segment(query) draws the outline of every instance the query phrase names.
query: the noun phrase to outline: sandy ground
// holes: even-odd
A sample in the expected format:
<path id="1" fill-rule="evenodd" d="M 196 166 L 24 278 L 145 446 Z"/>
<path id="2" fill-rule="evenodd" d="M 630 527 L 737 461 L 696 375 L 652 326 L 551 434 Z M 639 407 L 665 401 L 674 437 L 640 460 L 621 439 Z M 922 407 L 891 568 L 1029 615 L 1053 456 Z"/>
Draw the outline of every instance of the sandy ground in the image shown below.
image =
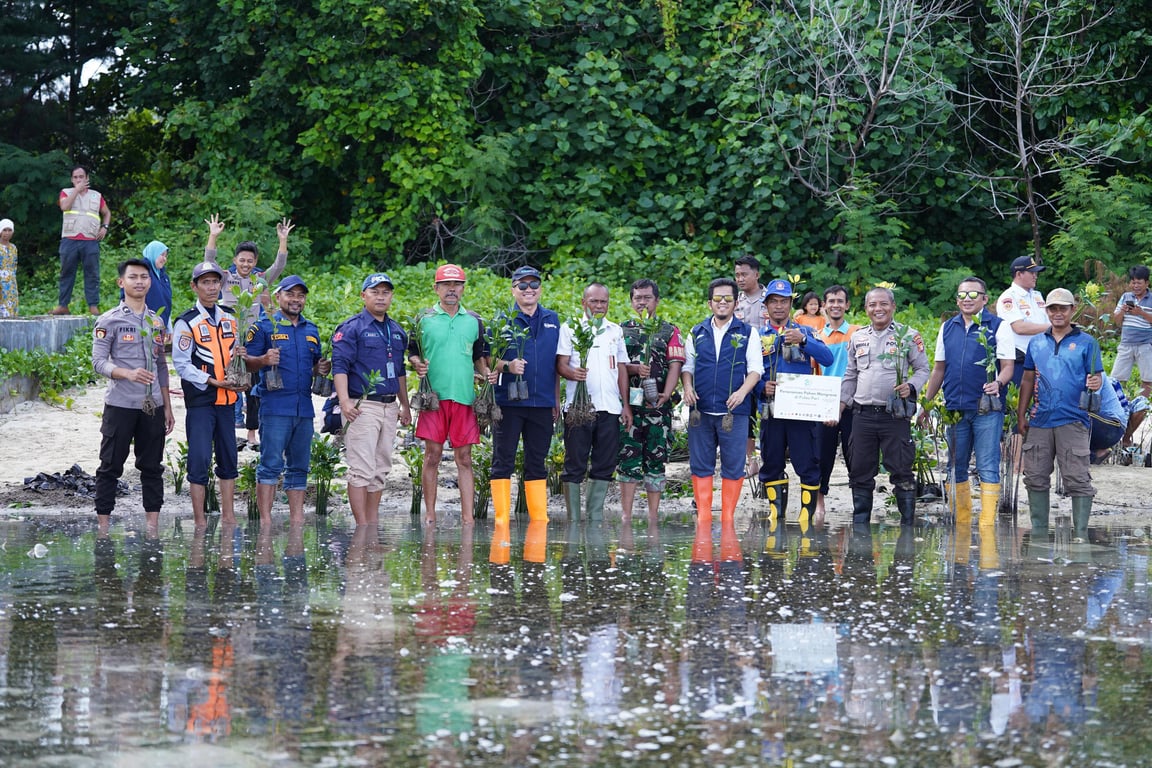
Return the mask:
<path id="1" fill-rule="evenodd" d="M 71 393 L 75 400 L 69 410 L 37 400 L 20 404 L 12 413 L 0 415 L 0 508 L 20 507 L 20 514 L 76 514 L 92 510 L 91 500 L 56 492 L 34 495 L 23 491 L 23 480 L 40 472 L 63 472 L 76 463 L 91 474 L 97 470 L 104 388 L 97 386 Z M 1093 526 L 1114 527 L 1152 526 L 1152 469 L 1108 465 L 1093 467 L 1093 479 L 1098 491 L 1092 519 Z M 407 516 L 410 506 L 410 486 L 405 466 L 398 460 L 390 477 L 382 511 L 386 515 Z M 455 470 L 450 458 L 442 465 L 439 498 L 441 525 L 451 526 L 460 516 L 454 480 Z M 833 477 L 828 501 L 830 525 L 850 519 L 851 502 L 846 477 L 841 466 Z M 129 459 L 123 479 L 132 487 L 132 494 L 118 501 L 118 510 L 128 513 L 139 512 L 138 476 Z M 662 506 L 662 517 L 689 519 L 691 500 L 666 498 Z M 165 512 L 190 517 L 191 509 L 186 490 L 179 496 L 172 496 L 169 481 Z M 185 438 L 183 400 L 173 395 L 176 427 L 169 439 L 171 449 Z M 764 502 L 752 499 L 746 484 L 740 515 L 749 519 Z M 1070 501 L 1053 494 L 1053 515 L 1070 515 Z M 687 481 L 687 465 L 671 464 L 668 476 Z M 943 510 L 941 503 L 922 503 L 918 509 L 932 518 Z M 563 501 L 553 497 L 549 513 L 555 518 L 563 515 Z M 347 516 L 347 506 L 339 499 L 333 498 L 333 513 Z M 788 519 L 796 516 L 798 489 L 793 488 Z M 619 509 L 618 494 L 614 488 L 608 499 L 610 511 Z M 1021 526 L 1028 527 L 1026 502 L 1022 503 Z M 644 517 L 644 501 L 637 499 L 636 517 Z M 287 514 L 282 500 L 278 500 L 275 515 Z M 237 515 L 244 516 L 243 500 L 237 499 Z M 242 451 L 241 462 L 257 455 L 251 451 Z M 877 516 L 881 514 L 883 504 L 879 494 L 876 502 Z M 887 485 L 881 477 L 877 484 Z M 321 403 L 317 397 L 317 414 Z"/>

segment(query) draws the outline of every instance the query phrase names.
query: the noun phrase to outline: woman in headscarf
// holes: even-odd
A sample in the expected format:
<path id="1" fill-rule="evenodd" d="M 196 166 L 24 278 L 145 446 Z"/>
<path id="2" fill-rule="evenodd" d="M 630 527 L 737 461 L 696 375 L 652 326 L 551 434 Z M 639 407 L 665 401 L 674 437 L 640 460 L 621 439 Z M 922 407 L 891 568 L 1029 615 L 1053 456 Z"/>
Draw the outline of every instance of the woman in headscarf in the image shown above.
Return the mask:
<path id="1" fill-rule="evenodd" d="M 16 317 L 18 313 L 17 263 L 18 252 L 15 245 L 10 242 L 15 228 L 11 219 L 0 219 L 0 317 Z"/>
<path id="2" fill-rule="evenodd" d="M 151 286 L 145 298 L 145 302 L 147 307 L 161 316 L 167 328 L 171 328 L 171 320 L 173 293 L 171 283 L 165 267 L 168 259 L 168 247 L 159 241 L 153 240 L 143 249 L 143 260 L 148 263 L 151 279 Z"/>

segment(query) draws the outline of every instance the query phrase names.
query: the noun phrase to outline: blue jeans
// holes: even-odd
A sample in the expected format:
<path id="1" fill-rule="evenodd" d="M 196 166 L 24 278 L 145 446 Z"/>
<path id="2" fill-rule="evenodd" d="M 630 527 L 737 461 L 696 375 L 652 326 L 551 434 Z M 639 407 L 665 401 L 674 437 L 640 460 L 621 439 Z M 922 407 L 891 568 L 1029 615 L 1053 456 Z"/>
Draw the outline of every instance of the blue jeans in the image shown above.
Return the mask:
<path id="1" fill-rule="evenodd" d="M 743 480 L 744 476 L 746 447 L 749 417 L 745 415 L 734 416 L 733 430 L 727 432 L 721 429 L 722 415 L 711 415 L 702 412 L 699 426 L 688 426 L 688 441 L 691 475 L 698 477 L 712 477 L 715 473 L 716 448 L 720 450 L 722 478 Z"/>
<path id="2" fill-rule="evenodd" d="M 313 435 L 313 418 L 263 414 L 260 426 L 261 447 L 259 464 L 257 468 L 257 483 L 264 485 L 277 485 L 282 474 L 284 478 L 284 491 L 306 489 L 310 462 L 311 443 Z"/>
<path id="3" fill-rule="evenodd" d="M 949 477 L 954 477 L 955 482 L 960 483 L 969 480 L 968 468 L 974 450 L 976 458 L 976 471 L 981 483 L 1000 483 L 1001 441 L 1005 414 L 1001 412 L 991 412 L 981 416 L 974 410 L 961 411 L 961 420 L 947 431 L 950 451 Z"/>
<path id="4" fill-rule="evenodd" d="M 100 241 L 63 238 L 60 244 L 59 252 L 61 268 L 58 286 L 58 305 L 68 307 L 72 297 L 78 268 L 83 268 L 84 292 L 86 301 L 89 306 L 97 306 L 99 302 L 100 276 Z"/>

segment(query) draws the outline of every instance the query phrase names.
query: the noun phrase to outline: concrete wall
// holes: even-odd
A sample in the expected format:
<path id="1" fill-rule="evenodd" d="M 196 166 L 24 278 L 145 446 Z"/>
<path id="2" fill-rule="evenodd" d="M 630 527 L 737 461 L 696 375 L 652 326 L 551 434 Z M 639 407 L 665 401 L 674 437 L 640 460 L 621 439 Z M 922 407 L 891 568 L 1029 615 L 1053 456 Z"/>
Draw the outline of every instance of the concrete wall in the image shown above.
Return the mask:
<path id="1" fill-rule="evenodd" d="M 23 376 L 13 376 L 0 381 L 0 414 L 11 413 L 18 403 L 36 398 L 39 394 L 39 384 L 34 378 Z"/>
<path id="2" fill-rule="evenodd" d="M 59 351 L 75 333 L 87 333 L 94 319 L 89 316 L 52 316 L 48 315 L 13 318 L 0 318 L 0 348 L 7 350 L 19 349 L 28 350 L 42 349 L 49 354 Z M 36 398 L 40 392 L 39 383 L 31 377 L 13 376 L 0 381 L 0 414 L 11 412 L 17 403 Z"/>
<path id="3" fill-rule="evenodd" d="M 87 316 L 47 316 L 0 318 L 0 348 L 29 350 L 42 349 L 49 353 L 57 353 L 75 333 L 89 328 L 94 318 Z"/>

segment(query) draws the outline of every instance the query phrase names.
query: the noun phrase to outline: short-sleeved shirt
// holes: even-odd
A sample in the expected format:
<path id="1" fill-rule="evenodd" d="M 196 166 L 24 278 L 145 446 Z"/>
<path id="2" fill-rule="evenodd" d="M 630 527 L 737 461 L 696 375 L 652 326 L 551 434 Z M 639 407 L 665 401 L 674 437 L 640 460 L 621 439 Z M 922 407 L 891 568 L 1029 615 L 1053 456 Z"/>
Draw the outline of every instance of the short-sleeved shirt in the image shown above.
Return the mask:
<path id="1" fill-rule="evenodd" d="M 385 395 L 398 395 L 400 388 L 400 378 L 406 375 L 405 361 L 408 344 L 408 336 L 397 322 L 386 315 L 382 321 L 376 320 L 366 309 L 344 321 L 337 329 L 333 336 L 333 373 L 347 375 L 349 396 L 355 399 L 364 394 Z M 364 393 L 367 378 L 373 371 L 378 371 L 383 378 L 374 392 Z"/>
<path id="2" fill-rule="evenodd" d="M 887 357 L 897 351 L 896 332 L 902 325 L 892 321 L 885 329 L 878 331 L 870 325 L 862 328 L 855 333 L 848 342 L 848 362 L 841 387 L 841 402 L 850 405 L 886 405 L 890 395 L 897 384 L 897 360 Z M 929 378 L 929 368 L 922 338 L 918 331 L 908 328 L 908 341 L 903 358 L 906 368 L 904 381 L 912 386 L 918 394 Z"/>
<path id="3" fill-rule="evenodd" d="M 249 357 L 263 356 L 273 345 L 280 350 L 279 368 L 284 386 L 278 390 L 268 390 L 264 384 L 266 368 L 261 371 L 258 385 L 252 394 L 260 398 L 260 414 L 312 419 L 315 414 L 311 393 L 312 370 L 321 357 L 320 332 L 315 324 L 301 316 L 295 326 L 277 310 L 270 318 L 266 317 L 251 326 L 247 331 L 245 349 Z M 277 324 L 273 328 L 273 318 Z"/>
<path id="4" fill-rule="evenodd" d="M 848 323 L 845 319 L 838 326 L 834 327 L 828 322 L 818 334 L 817 338 L 824 343 L 833 354 L 833 364 L 821 367 L 821 374 L 831 376 L 843 376 L 848 363 L 847 342 L 855 332 L 859 330 L 860 326 Z"/>
<path id="5" fill-rule="evenodd" d="M 1010 328 L 1012 323 L 1021 320 L 1035 323 L 1048 324 L 1043 294 L 1034 289 L 1025 289 L 1014 283 L 1000 295 L 996 305 L 996 315 Z M 1020 334 L 1012 331 L 1013 343 L 1016 350 L 1021 353 L 1025 352 L 1033 335 Z"/>
<path id="6" fill-rule="evenodd" d="M 112 379 L 112 372 L 116 367 L 132 369 L 141 368 L 153 370 L 158 378 L 152 386 L 152 393 L 157 403 L 161 398 L 161 389 L 169 386 L 168 368 L 164 352 L 165 324 L 155 313 L 148 309 L 142 314 L 136 314 L 122 301 L 114 308 L 102 314 L 97 320 L 93 332 L 92 362 L 95 372 L 111 379 L 104 401 L 107 405 L 124 408 L 141 408 L 148 391 L 148 385 L 125 379 Z"/>
<path id="7" fill-rule="evenodd" d="M 1104 372 L 1099 345 L 1093 337 L 1074 326 L 1071 332 L 1057 342 L 1051 331 L 1034 336 L 1029 345 L 1024 364 L 1025 371 L 1035 371 L 1034 410 L 1029 424 L 1036 427 L 1052 428 L 1078 422 L 1090 427 L 1089 413 L 1079 407 L 1080 395 L 1086 388 L 1086 378 L 1091 374 Z"/>
<path id="8" fill-rule="evenodd" d="M 1152 343 L 1152 324 L 1142 316 L 1132 313 L 1123 315 L 1121 331 L 1121 343 L 1128 344 L 1143 344 Z M 1133 302 L 1148 311 L 1152 311 L 1152 291 L 1145 291 L 1144 296 L 1138 299 L 1133 292 L 1125 292 L 1122 296 L 1118 306 L 1122 306 L 1126 302 Z"/>
<path id="9" fill-rule="evenodd" d="M 762 290 L 758 287 L 757 291 L 750 296 L 738 291 L 735 312 L 735 316 L 745 323 L 758 331 L 762 329 L 765 323 L 763 316 L 764 299 Z"/>
<path id="10" fill-rule="evenodd" d="M 620 415 L 622 408 L 619 385 L 619 366 L 629 363 L 628 353 L 621 327 L 613 322 L 604 319 L 589 352 L 589 359 L 586 364 L 580 360 L 580 356 L 574 348 L 574 335 L 569 323 L 564 323 L 561 327 L 556 356 L 570 356 L 569 363 L 575 367 L 583 367 L 588 369 L 587 388 L 595 410 Z M 565 409 L 573 403 L 577 382 L 565 380 Z M 587 318 L 581 318 L 580 323 L 587 325 Z"/>
<path id="11" fill-rule="evenodd" d="M 475 400 L 474 363 L 489 354 L 481 317 L 459 305 L 456 314 L 449 314 L 437 303 L 420 317 L 422 354 L 428 365 L 427 380 L 440 399 L 469 405 Z M 410 340 L 408 354 L 414 356 L 419 355 L 414 340 Z"/>

